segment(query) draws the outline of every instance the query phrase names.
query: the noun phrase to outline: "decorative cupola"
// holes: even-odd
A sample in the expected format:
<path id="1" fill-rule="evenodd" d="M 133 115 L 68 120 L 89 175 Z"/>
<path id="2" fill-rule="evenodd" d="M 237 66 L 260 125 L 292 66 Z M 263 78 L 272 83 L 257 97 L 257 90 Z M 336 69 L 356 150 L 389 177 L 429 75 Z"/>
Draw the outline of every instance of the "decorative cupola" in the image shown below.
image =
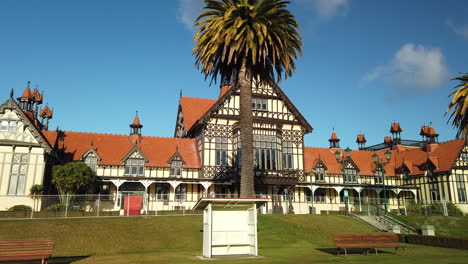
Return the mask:
<path id="1" fill-rule="evenodd" d="M 339 139 L 334 131 L 334 128 L 330 139 L 329 140 L 330 144 L 330 148 L 339 148 L 339 143 L 340 139 Z"/>
<path id="2" fill-rule="evenodd" d="M 138 110 L 132 124 L 130 124 L 130 129 L 131 127 L 130 134 L 131 135 L 140 135 L 141 137 L 141 127 L 142 129 L 143 125 L 141 125 L 138 115 Z"/>
<path id="3" fill-rule="evenodd" d="M 360 133 L 361 134 L 358 134 L 356 141 L 356 143 L 358 143 L 359 150 L 361 150 L 365 148 L 365 144 L 367 141 L 364 134 Z"/>
<path id="4" fill-rule="evenodd" d="M 37 115 L 39 111 L 39 105 L 42 104 L 43 98 L 43 94 L 41 94 L 37 88 L 38 87 L 36 87 L 31 94 L 33 102 L 32 105 L 33 103 L 32 107 L 35 118 L 37 118 Z"/>
<path id="5" fill-rule="evenodd" d="M 426 138 L 429 132 L 429 125 L 428 127 L 425 123 L 421 128 L 420 132 L 420 136 L 422 137 L 423 142 L 426 142 L 427 140 Z"/>
<path id="6" fill-rule="evenodd" d="M 39 115 L 41 118 L 41 122 L 45 130 L 48 130 L 49 122 L 50 118 L 51 120 L 53 116 L 53 110 L 51 110 L 47 105 L 42 109 L 40 110 Z"/>
<path id="7" fill-rule="evenodd" d="M 31 112 L 34 111 L 33 106 L 34 101 L 32 95 L 30 88 L 30 82 L 29 80 L 27 86 L 25 89 L 23 93 L 20 97 L 17 98 L 19 104 L 22 110 L 25 111 Z"/>
<path id="8" fill-rule="evenodd" d="M 432 123 L 431 123 L 428 129 L 428 133 L 426 135 L 427 142 L 430 144 L 437 144 L 438 142 L 438 137 L 439 135 L 432 126 Z"/>
<path id="9" fill-rule="evenodd" d="M 387 147 L 391 147 L 393 145 L 393 141 L 391 137 L 390 136 L 386 136 L 384 139 L 384 143 Z"/>
<path id="10" fill-rule="evenodd" d="M 393 122 L 390 129 L 390 133 L 392 134 L 393 141 L 394 142 L 392 143 L 396 145 L 401 144 L 401 132 L 403 131 L 398 122 L 394 121 L 396 122 Z"/>

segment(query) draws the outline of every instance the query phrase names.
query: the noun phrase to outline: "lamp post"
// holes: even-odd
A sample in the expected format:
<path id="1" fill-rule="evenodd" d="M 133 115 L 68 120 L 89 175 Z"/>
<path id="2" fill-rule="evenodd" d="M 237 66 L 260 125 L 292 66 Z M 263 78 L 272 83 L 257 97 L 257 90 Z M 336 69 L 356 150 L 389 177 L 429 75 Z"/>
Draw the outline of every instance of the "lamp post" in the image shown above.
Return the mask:
<path id="1" fill-rule="evenodd" d="M 385 175 L 384 166 L 389 163 L 390 159 L 391 159 L 392 153 L 390 150 L 388 150 L 384 153 L 385 157 L 385 161 L 383 158 L 379 158 L 379 157 L 375 152 L 372 156 L 374 162 L 378 168 L 380 168 L 381 173 L 382 171 L 382 180 L 384 195 L 384 207 L 385 215 L 387 215 L 388 211 L 387 199 L 386 190 Z"/>
<path id="2" fill-rule="evenodd" d="M 345 193 L 347 190 L 347 181 L 345 173 L 345 165 L 348 159 L 350 159 L 351 155 L 351 148 L 350 150 L 348 146 L 345 150 L 346 154 L 346 158 L 343 158 L 342 155 L 341 151 L 338 150 L 334 153 L 336 161 L 342 165 L 342 169 L 344 186 L 344 190 L 345 210 L 345 215 L 348 216 L 349 216 L 348 197 L 348 195 L 345 195 Z"/>

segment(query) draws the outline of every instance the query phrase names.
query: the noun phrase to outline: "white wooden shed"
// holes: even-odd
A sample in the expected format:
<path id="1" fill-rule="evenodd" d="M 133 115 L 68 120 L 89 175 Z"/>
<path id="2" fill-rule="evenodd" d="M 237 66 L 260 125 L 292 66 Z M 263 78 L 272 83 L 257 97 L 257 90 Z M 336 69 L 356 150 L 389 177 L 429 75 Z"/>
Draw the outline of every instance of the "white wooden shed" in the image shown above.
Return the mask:
<path id="1" fill-rule="evenodd" d="M 203 256 L 207 258 L 211 258 L 215 256 L 238 255 L 245 255 L 258 256 L 257 229 L 257 208 L 270 200 L 263 198 L 201 198 L 193 208 L 195 210 L 204 210 L 203 225 Z"/>

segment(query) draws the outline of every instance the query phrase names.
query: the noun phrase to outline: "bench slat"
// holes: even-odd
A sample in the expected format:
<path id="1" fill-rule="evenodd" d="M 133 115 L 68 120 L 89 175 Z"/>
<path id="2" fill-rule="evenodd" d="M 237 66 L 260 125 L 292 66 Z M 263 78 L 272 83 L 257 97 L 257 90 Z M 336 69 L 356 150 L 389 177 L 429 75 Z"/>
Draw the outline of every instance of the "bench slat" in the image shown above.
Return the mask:
<path id="1" fill-rule="evenodd" d="M 8 240 L 0 240 L 0 261 L 26 260 L 43 259 L 47 260 L 51 256 L 53 251 L 54 241 L 53 239 L 12 239 Z"/>

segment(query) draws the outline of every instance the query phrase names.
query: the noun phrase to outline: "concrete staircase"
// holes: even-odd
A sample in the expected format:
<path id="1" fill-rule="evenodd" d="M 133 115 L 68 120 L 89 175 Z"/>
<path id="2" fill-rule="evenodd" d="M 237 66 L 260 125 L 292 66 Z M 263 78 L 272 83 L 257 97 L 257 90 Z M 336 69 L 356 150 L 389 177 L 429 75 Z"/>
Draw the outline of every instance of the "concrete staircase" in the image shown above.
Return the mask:
<path id="1" fill-rule="evenodd" d="M 378 230 L 382 232 L 399 232 L 403 234 L 417 234 L 417 230 L 403 223 L 398 220 L 386 215 L 379 216 L 375 215 L 364 216 L 358 215 L 352 215 L 356 218 L 370 225 Z"/>
<path id="2" fill-rule="evenodd" d="M 388 226 L 380 222 L 378 216 L 372 216 L 374 215 L 369 216 L 353 215 L 356 218 L 369 225 L 382 232 L 387 232 Z"/>

